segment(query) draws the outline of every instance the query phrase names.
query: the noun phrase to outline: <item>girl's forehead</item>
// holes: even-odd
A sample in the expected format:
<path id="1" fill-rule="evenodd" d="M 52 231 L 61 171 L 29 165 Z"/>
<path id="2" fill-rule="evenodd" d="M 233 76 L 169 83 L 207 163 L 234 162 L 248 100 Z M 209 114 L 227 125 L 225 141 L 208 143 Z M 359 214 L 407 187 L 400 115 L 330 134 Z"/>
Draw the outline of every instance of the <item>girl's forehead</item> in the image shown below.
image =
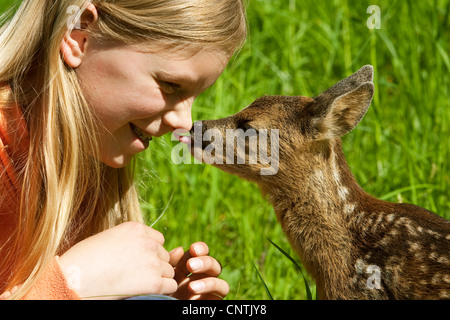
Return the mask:
<path id="1" fill-rule="evenodd" d="M 195 82 L 200 78 L 216 78 L 221 74 L 228 63 L 229 59 L 228 55 L 226 53 L 215 50 L 204 50 L 193 53 L 188 49 L 176 51 L 171 50 L 167 51 L 160 50 L 156 52 L 143 52 L 151 64 L 158 68 L 159 74 L 163 75 L 169 80 L 183 79 L 189 82 Z"/>

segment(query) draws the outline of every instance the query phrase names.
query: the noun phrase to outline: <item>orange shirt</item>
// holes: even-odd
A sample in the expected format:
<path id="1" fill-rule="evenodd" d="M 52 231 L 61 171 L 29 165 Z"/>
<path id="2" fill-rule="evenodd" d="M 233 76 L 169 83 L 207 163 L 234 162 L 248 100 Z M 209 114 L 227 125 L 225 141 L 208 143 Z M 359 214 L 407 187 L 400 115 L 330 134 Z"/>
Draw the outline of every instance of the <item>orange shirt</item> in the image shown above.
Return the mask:
<path id="1" fill-rule="evenodd" d="M 17 106 L 7 107 L 0 105 L 0 196 L 2 199 L 0 203 L 0 247 L 5 244 L 10 235 L 16 225 L 17 214 L 17 210 L 20 194 L 20 185 L 18 182 L 16 173 L 21 162 L 25 159 L 29 145 L 29 139 L 27 126 L 22 114 L 21 109 Z M 70 289 L 64 275 L 58 262 L 58 257 L 55 257 L 34 286 L 26 295 L 23 299 L 42 300 L 48 300 L 52 299 L 61 300 L 67 300 L 80 299 L 76 292 Z M 11 294 L 8 292 L 4 292 L 6 279 L 0 278 L 0 300 L 6 298 Z M 8 86 L 0 86 L 0 91 L 10 90 Z"/>

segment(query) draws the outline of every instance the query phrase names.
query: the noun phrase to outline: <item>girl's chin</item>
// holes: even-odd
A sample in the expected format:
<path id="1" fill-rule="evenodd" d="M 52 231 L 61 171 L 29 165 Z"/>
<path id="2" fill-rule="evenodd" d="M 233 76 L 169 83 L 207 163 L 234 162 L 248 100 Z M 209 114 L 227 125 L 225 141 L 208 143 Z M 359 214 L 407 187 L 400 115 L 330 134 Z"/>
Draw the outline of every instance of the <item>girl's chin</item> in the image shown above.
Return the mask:
<path id="1" fill-rule="evenodd" d="M 101 157 L 100 161 L 102 162 L 106 165 L 112 168 L 118 169 L 126 167 L 130 162 L 133 157 L 133 155 L 118 155 L 120 156 L 112 157 Z"/>
<path id="2" fill-rule="evenodd" d="M 104 150 L 103 154 L 100 154 L 100 161 L 110 167 L 115 168 L 122 168 L 128 165 L 134 156 L 146 150 L 149 146 L 149 142 L 144 142 L 138 138 L 133 138 L 132 140 L 126 143 L 127 147 L 123 150 L 119 150 L 114 148 L 109 153 L 108 150 Z"/>
<path id="3" fill-rule="evenodd" d="M 124 162 L 126 161 L 109 161 L 107 162 L 102 162 L 104 163 L 109 167 L 116 169 L 118 169 L 126 167 L 129 162 L 130 161 Z"/>

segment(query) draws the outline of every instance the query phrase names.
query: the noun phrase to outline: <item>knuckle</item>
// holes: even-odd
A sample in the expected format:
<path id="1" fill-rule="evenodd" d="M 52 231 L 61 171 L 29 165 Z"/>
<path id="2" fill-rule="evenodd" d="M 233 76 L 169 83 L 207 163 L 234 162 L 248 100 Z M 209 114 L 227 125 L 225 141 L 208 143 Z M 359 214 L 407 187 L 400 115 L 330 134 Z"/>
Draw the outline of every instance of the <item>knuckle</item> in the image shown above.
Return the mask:
<path id="1" fill-rule="evenodd" d="M 217 276 L 221 274 L 222 270 L 222 266 L 219 261 L 214 258 L 210 257 L 206 257 L 208 258 L 206 264 L 204 264 L 208 266 L 209 270 L 214 271 L 214 275 L 215 273 Z"/>
<path id="2" fill-rule="evenodd" d="M 175 276 L 175 272 L 174 268 L 169 265 L 168 268 L 169 266 L 169 278 L 174 278 Z"/>
<path id="3" fill-rule="evenodd" d="M 162 266 L 162 263 L 158 257 L 153 255 L 153 256 L 150 257 L 148 263 L 148 267 L 152 269 L 153 270 L 157 271 L 161 270 Z"/>
<path id="4" fill-rule="evenodd" d="M 158 250 L 160 245 L 158 243 L 151 239 L 145 239 L 145 249 L 148 250 L 149 253 L 157 255 Z"/>
<path id="5" fill-rule="evenodd" d="M 166 293 L 173 293 L 177 291 L 178 287 L 178 283 L 173 279 L 169 279 L 169 284 L 168 289 Z"/>
<path id="6" fill-rule="evenodd" d="M 156 241 L 162 245 L 163 243 L 164 245 L 165 240 L 164 235 L 160 232 L 156 230 L 152 229 L 154 232 L 155 241 Z"/>
<path id="7" fill-rule="evenodd" d="M 163 293 L 164 283 L 162 278 L 159 278 L 153 285 L 154 292 L 157 294 L 161 294 Z"/>

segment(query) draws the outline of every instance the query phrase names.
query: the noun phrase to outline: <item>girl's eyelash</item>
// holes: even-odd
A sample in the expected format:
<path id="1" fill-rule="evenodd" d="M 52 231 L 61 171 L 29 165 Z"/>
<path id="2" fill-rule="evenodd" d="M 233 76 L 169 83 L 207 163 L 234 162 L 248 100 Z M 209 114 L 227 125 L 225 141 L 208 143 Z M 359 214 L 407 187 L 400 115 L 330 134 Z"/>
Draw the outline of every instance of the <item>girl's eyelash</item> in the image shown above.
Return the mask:
<path id="1" fill-rule="evenodd" d="M 161 85 L 166 93 L 173 93 L 180 90 L 181 88 L 181 86 L 177 84 L 170 82 L 162 80 L 159 80 L 160 85 Z"/>

